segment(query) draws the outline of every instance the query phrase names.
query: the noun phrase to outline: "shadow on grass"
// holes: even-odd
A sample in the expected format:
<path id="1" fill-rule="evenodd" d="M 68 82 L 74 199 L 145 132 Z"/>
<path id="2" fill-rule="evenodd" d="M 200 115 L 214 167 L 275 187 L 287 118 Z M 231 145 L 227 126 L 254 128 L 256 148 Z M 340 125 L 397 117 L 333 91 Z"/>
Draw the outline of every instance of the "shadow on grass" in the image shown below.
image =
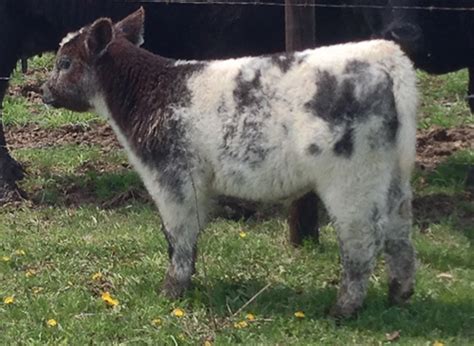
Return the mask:
<path id="1" fill-rule="evenodd" d="M 474 305 L 462 301 L 450 302 L 423 297 L 422 293 L 415 293 L 411 303 L 403 307 L 388 306 L 386 285 L 376 289 L 371 286 L 363 308 L 356 317 L 342 322 L 339 328 L 359 330 L 367 330 L 383 334 L 397 330 L 401 331 L 403 337 L 425 337 L 436 331 L 443 337 L 469 337 L 474 336 L 471 326 L 472 318 L 474 314 Z M 260 318 L 268 318 L 274 321 L 293 320 L 295 311 L 303 310 L 305 314 L 305 321 L 326 321 L 337 328 L 336 323 L 328 316 L 327 312 L 336 300 L 337 287 L 333 285 L 323 288 L 309 286 L 303 287 L 290 287 L 282 283 L 276 283 L 267 288 L 253 301 L 236 315 L 235 319 L 240 319 L 250 311 Z M 202 280 L 195 280 L 191 289 L 181 301 L 194 307 L 207 308 L 221 322 L 230 317 L 267 285 L 262 280 L 240 281 L 225 280 L 210 278 L 209 285 L 205 285 Z M 145 295 L 152 283 L 147 280 L 137 285 L 144 286 L 142 290 Z M 157 303 L 167 304 L 167 299 L 159 298 Z"/>
<path id="2" fill-rule="evenodd" d="M 469 240 L 472 245 L 474 238 L 474 191 L 469 191 L 466 185 L 466 179 L 469 170 L 474 164 L 474 152 L 465 149 L 450 156 L 433 170 L 428 172 L 417 172 L 417 176 L 414 184 L 419 192 L 415 197 L 413 202 L 414 212 L 414 223 L 419 226 L 422 232 L 426 230 L 433 224 L 439 224 L 447 221 L 453 225 L 453 229 L 461 231 Z"/>
<path id="3" fill-rule="evenodd" d="M 29 191 L 30 198 L 38 205 L 76 206 L 81 205 L 95 205 L 105 208 L 118 208 L 134 203 L 153 204 L 139 177 L 134 171 L 127 169 L 114 172 L 103 172 L 88 168 L 84 173 L 64 175 L 45 173 L 38 176 L 30 177 L 24 189 Z M 468 207 L 474 203 L 473 193 L 465 192 L 449 193 L 439 192 L 415 197 L 413 204 L 414 208 L 414 220 L 423 232 L 430 224 L 439 223 L 451 217 L 456 229 L 465 230 L 472 243 L 474 233 L 468 231 L 474 221 L 474 207 Z M 219 204 L 224 206 L 217 214 L 229 219 L 247 219 L 253 216 L 258 220 L 265 219 L 277 215 L 282 216 L 281 209 L 277 204 L 271 206 L 225 198 L 220 200 Z M 452 167 L 442 166 L 428 176 L 431 186 L 450 184 L 462 184 L 463 173 Z M 322 220 L 328 220 L 325 211 L 321 210 Z"/>
<path id="4" fill-rule="evenodd" d="M 30 179 L 29 183 L 30 199 L 38 205 L 75 206 L 87 204 L 92 204 L 107 208 L 120 207 L 132 203 L 152 203 L 136 172 L 125 170 L 117 172 L 100 172 L 92 170 L 88 170 L 83 174 L 58 175 L 54 174 L 47 174 Z"/>
<path id="5" fill-rule="evenodd" d="M 354 319 L 343 321 L 342 327 L 358 329 L 365 329 L 383 333 L 395 330 L 402 330 L 404 336 L 424 336 L 436 329 L 445 336 L 474 335 L 470 327 L 469 317 L 474 315 L 474 306 L 463 302 L 449 303 L 420 297 L 415 294 L 411 303 L 403 308 L 388 305 L 386 289 L 371 289 L 365 302 L 364 307 Z M 242 312 L 252 311 L 261 316 L 277 316 L 292 318 L 295 311 L 304 310 L 306 317 L 311 320 L 331 319 L 327 313 L 336 299 L 337 288 L 335 286 L 323 288 L 307 287 L 297 289 L 280 284 L 268 288 Z M 233 312 L 237 310 L 266 285 L 262 282 L 233 282 L 217 280 L 212 282 L 210 286 L 210 294 L 213 302 L 203 299 L 207 305 L 212 304 L 213 309 L 221 318 L 229 315 L 227 305 Z M 207 292 L 207 287 L 196 285 L 194 290 L 188 294 L 191 301 L 197 289 L 201 300 L 202 292 Z"/>
<path id="6" fill-rule="evenodd" d="M 461 192 L 452 194 L 442 193 L 435 193 L 423 196 L 416 196 L 413 201 L 414 217 L 414 223 L 419 226 L 422 232 L 432 224 L 438 224 L 447 220 L 454 222 L 456 229 L 465 230 L 467 235 L 472 243 L 472 232 L 466 232 L 471 228 L 474 223 L 474 206 L 473 208 L 474 199 L 472 194 L 468 192 Z"/>
<path id="7" fill-rule="evenodd" d="M 30 190 L 29 197 L 36 205 L 61 206 L 97 205 L 103 208 L 119 208 L 133 203 L 153 205 L 152 199 L 148 194 L 138 175 L 133 170 L 124 170 L 117 172 L 101 172 L 88 169 L 85 174 L 67 175 L 45 174 L 39 177 L 33 178 L 25 189 Z M 244 201 L 227 197 L 221 197 L 218 201 L 219 207 L 214 216 L 234 220 L 247 219 L 251 218 L 259 220 L 270 218 L 280 213 L 279 205 L 265 205 L 253 202 Z"/>

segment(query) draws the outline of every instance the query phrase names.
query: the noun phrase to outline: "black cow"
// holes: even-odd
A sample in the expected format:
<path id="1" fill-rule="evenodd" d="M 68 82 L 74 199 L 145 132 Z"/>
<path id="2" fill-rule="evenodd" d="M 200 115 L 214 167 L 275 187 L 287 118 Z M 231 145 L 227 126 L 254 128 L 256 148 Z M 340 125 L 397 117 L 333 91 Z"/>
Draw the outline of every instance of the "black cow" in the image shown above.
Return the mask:
<path id="1" fill-rule="evenodd" d="M 366 16 L 375 35 L 396 41 L 400 44 L 418 68 L 433 74 L 441 74 L 455 71 L 465 68 L 469 69 L 468 101 L 472 112 L 474 111 L 474 11 L 435 10 L 416 10 L 396 7 L 425 6 L 429 6 L 461 9 L 466 8 L 474 9 L 474 0 L 438 0 L 434 1 L 420 0 L 386 0 L 388 9 L 381 11 L 380 16 Z M 373 22 L 378 20 L 378 24 Z M 391 7 L 395 7 L 392 11 Z"/>

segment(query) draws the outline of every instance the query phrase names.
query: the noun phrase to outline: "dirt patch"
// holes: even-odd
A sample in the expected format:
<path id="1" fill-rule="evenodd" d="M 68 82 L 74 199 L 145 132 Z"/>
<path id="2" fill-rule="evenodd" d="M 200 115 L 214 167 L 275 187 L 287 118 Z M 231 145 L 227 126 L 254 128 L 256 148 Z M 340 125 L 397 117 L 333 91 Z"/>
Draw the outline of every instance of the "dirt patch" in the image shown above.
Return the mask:
<path id="1" fill-rule="evenodd" d="M 447 129 L 434 127 L 427 130 L 419 130 L 417 136 L 417 155 L 416 160 L 419 167 L 423 170 L 433 170 L 441 162 L 459 150 L 469 149 L 474 150 L 474 126 L 465 126 L 467 127 Z"/>
<path id="2" fill-rule="evenodd" d="M 17 86 L 10 86 L 8 90 L 8 95 L 14 97 L 22 97 L 26 98 L 29 103 L 34 104 L 42 104 L 41 89 L 41 83 L 38 81 L 28 80 L 20 86 L 16 85 Z"/>
<path id="3" fill-rule="evenodd" d="M 10 149 L 29 148 L 43 148 L 57 145 L 74 144 L 98 145 L 104 153 L 121 148 L 114 133 L 108 124 L 92 123 L 88 125 L 69 125 L 53 129 L 44 129 L 37 125 L 30 125 L 22 127 L 7 127 L 6 132 L 7 142 Z M 417 163 L 422 170 L 432 170 L 441 162 L 454 153 L 459 150 L 469 149 L 474 150 L 474 126 L 466 126 L 466 127 L 447 129 L 439 128 L 432 128 L 428 130 L 419 130 L 417 136 Z"/>
<path id="4" fill-rule="evenodd" d="M 49 75 L 48 69 L 44 68 L 36 68 L 34 69 L 30 69 L 25 73 L 23 74 L 24 80 L 21 85 L 11 84 L 7 90 L 7 94 L 12 97 L 22 97 L 26 98 L 29 103 L 34 104 L 41 104 L 42 100 L 41 95 L 42 95 L 41 88 L 42 84 L 47 80 L 48 73 Z"/>
<path id="5" fill-rule="evenodd" d="M 100 147 L 102 152 L 107 152 L 121 148 L 111 128 L 108 124 L 93 123 L 88 125 L 66 125 L 58 128 L 46 129 L 34 124 L 21 127 L 6 127 L 6 139 L 10 149 L 37 148 L 45 148 L 53 146 L 72 144 L 96 145 Z"/>

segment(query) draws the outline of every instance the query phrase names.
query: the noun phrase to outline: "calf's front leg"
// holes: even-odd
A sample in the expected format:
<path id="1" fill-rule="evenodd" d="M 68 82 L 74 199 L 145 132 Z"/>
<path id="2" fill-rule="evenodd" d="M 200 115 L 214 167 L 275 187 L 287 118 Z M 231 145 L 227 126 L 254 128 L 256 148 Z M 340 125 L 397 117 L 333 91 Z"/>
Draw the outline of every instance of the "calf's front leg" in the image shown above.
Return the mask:
<path id="1" fill-rule="evenodd" d="M 182 296 L 191 283 L 191 278 L 195 271 L 195 264 L 197 253 L 197 244 L 199 232 L 207 224 L 208 208 L 209 202 L 203 198 L 199 198 L 195 197 L 193 187 L 188 192 L 179 198 L 175 196 L 168 196 L 164 193 L 161 194 L 160 198 L 157 202 L 162 220 L 163 229 L 168 245 L 168 252 L 170 261 L 162 287 L 162 294 L 171 299 L 175 299 Z"/>

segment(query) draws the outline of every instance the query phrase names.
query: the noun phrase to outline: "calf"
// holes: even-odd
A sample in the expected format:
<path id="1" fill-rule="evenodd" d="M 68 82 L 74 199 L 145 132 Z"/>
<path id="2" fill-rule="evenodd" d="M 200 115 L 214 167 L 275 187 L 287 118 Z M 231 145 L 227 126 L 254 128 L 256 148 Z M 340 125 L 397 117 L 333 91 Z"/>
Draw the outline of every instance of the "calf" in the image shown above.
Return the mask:
<path id="1" fill-rule="evenodd" d="M 311 191 L 317 192 L 325 204 L 337 228 L 343 267 L 343 273 L 337 301 L 332 310 L 332 315 L 343 317 L 353 314 L 363 303 L 369 277 L 380 249 L 384 248 L 389 275 L 389 295 L 392 303 L 403 303 L 414 291 L 415 253 L 410 241 L 411 225 L 411 199 L 410 176 L 415 157 L 416 106 L 417 102 L 414 69 L 397 45 L 381 40 L 334 46 L 294 53 L 211 61 L 183 61 L 164 58 L 137 47 L 142 43 L 144 11 L 140 10 L 114 25 L 105 17 L 64 38 L 59 50 L 54 70 L 43 88 L 45 103 L 77 111 L 96 111 L 107 118 L 159 209 L 169 247 L 170 263 L 163 286 L 164 294 L 172 298 L 180 297 L 189 285 L 194 271 L 198 233 L 207 224 L 214 196 L 225 195 L 260 201 L 294 200 Z"/>

